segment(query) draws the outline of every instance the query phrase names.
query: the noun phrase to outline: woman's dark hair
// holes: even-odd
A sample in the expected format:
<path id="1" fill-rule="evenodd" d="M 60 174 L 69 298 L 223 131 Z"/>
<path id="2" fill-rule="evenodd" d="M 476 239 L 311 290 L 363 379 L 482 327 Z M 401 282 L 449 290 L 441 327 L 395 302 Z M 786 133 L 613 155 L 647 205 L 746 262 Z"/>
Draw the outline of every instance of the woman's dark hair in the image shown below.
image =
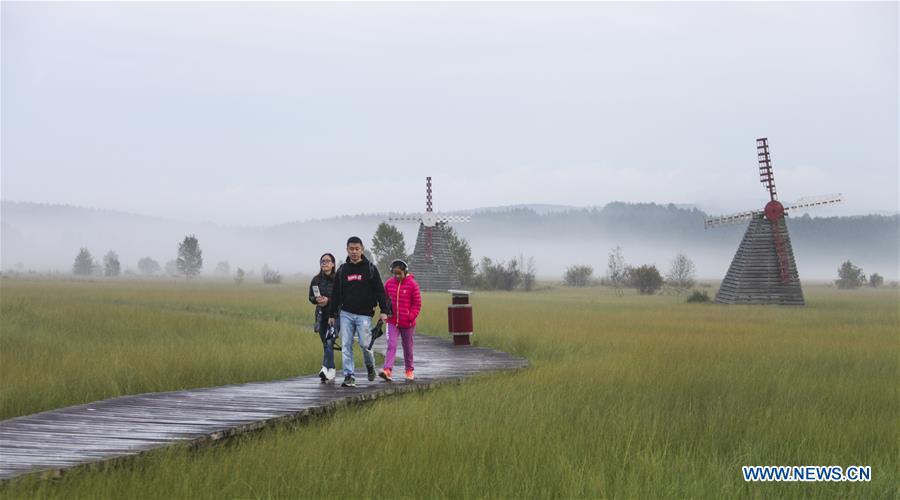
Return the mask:
<path id="1" fill-rule="evenodd" d="M 321 260 L 326 256 L 330 258 L 332 263 L 336 265 L 336 260 L 332 253 L 324 253 L 320 258 L 320 266 L 321 264 Z M 323 270 L 322 272 L 320 268 L 320 274 L 323 274 Z M 336 272 L 332 269 L 332 273 Z"/>
<path id="2" fill-rule="evenodd" d="M 400 259 L 395 259 L 397 260 L 392 261 L 390 265 L 390 269 L 392 270 L 399 267 L 402 271 L 406 272 L 408 269 L 408 264 L 404 261 Z"/>

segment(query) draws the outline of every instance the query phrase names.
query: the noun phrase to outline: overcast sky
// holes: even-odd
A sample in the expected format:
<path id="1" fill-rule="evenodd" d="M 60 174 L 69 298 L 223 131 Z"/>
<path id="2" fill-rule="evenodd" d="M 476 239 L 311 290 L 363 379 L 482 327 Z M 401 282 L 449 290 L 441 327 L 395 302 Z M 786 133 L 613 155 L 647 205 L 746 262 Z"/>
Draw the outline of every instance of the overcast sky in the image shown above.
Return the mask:
<path id="1" fill-rule="evenodd" d="M 769 136 L 778 191 L 782 200 L 842 191 L 847 201 L 818 215 L 898 211 L 898 3 L 601 3 L 553 4 L 151 3 L 31 4 L 2 2 L 2 199 L 62 203 L 231 225 L 267 224 L 361 212 L 416 211 L 424 207 L 424 176 L 435 177 L 435 206 L 439 211 L 521 203 L 601 205 L 613 200 L 694 203 L 711 212 L 729 212 L 761 207 L 767 199 L 756 170 L 755 137 Z"/>

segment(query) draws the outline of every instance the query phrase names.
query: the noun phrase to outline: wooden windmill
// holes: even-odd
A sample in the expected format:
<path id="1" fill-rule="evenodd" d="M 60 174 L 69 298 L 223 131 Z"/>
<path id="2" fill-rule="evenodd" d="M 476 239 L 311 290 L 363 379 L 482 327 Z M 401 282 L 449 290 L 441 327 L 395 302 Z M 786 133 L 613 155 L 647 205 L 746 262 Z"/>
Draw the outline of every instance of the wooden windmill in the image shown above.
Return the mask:
<path id="1" fill-rule="evenodd" d="M 419 229 L 414 250 L 409 259 L 410 271 L 414 273 L 422 290 L 439 290 L 444 291 L 460 287 L 460 280 L 450 247 L 447 232 L 447 224 L 470 222 L 470 217 L 440 214 L 433 212 L 432 189 L 432 177 L 426 177 L 426 210 L 422 214 L 394 217 L 389 217 L 388 222 L 410 222 L 419 224 Z"/>
<path id="2" fill-rule="evenodd" d="M 728 224 L 751 221 L 716 296 L 716 302 L 730 304 L 763 304 L 804 305 L 804 299 L 786 222 L 786 216 L 789 211 L 833 204 L 841 201 L 841 194 L 802 199 L 786 207 L 778 201 L 767 138 L 758 138 L 757 149 L 760 181 L 770 193 L 770 200 L 762 210 L 753 210 L 725 216 L 710 217 L 705 220 L 705 228 Z"/>

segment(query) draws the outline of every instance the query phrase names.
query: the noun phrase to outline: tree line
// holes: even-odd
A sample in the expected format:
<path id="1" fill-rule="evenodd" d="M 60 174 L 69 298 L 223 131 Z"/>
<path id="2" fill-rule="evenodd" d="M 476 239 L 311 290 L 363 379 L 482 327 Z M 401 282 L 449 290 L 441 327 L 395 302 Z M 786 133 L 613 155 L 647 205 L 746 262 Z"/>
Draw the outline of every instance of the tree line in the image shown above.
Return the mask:
<path id="1" fill-rule="evenodd" d="M 683 253 L 678 253 L 674 258 L 667 274 L 664 278 L 655 265 L 647 265 L 633 266 L 626 263 L 621 248 L 617 246 L 609 252 L 605 277 L 595 280 L 593 267 L 588 265 L 573 265 L 567 268 L 563 276 L 563 283 L 568 286 L 581 287 L 596 285 L 610 286 L 618 290 L 625 288 L 635 288 L 641 294 L 654 294 L 666 285 L 679 292 L 689 289 L 695 285 L 695 266 L 692 260 Z"/>
<path id="2" fill-rule="evenodd" d="M 583 287 L 593 285 L 604 285 L 619 289 L 628 287 L 634 288 L 641 294 L 655 294 L 665 286 L 677 293 L 688 291 L 696 284 L 694 263 L 685 253 L 678 253 L 671 262 L 668 272 L 664 278 L 655 265 L 632 266 L 625 263 L 621 247 L 617 246 L 610 251 L 605 276 L 596 281 L 593 276 L 594 268 L 588 265 L 573 265 L 567 268 L 563 276 L 564 285 L 575 287 Z M 842 264 L 838 270 L 838 279 L 834 282 L 839 289 L 854 289 L 866 285 L 876 288 L 883 285 L 885 279 L 876 272 L 867 278 L 862 269 L 854 265 L 848 260 Z M 691 296 L 691 301 L 706 300 L 696 294 Z M 897 283 L 892 281 L 891 286 L 897 287 Z"/>
<path id="3" fill-rule="evenodd" d="M 181 275 L 188 279 L 195 277 L 201 272 L 203 265 L 202 251 L 195 235 L 188 235 L 178 246 L 176 259 L 166 263 L 165 270 L 169 275 Z M 88 276 L 99 274 L 109 277 L 119 276 L 121 272 L 121 264 L 118 254 L 111 250 L 103 257 L 102 264 L 97 262 L 87 247 L 82 247 L 76 256 L 73 265 L 73 274 L 77 276 Z M 141 273 L 147 275 L 157 275 L 161 270 L 160 264 L 150 257 L 143 257 L 138 262 L 138 268 Z M 227 274 L 231 270 L 227 262 L 220 262 L 217 270 L 224 269 Z"/>
<path id="4" fill-rule="evenodd" d="M 665 286 L 678 293 L 691 289 L 696 283 L 696 268 L 692 260 L 683 253 L 678 253 L 672 260 L 667 274 L 663 276 L 654 263 L 635 266 L 626 263 L 621 247 L 617 246 L 609 252 L 605 276 L 594 279 L 594 268 L 589 265 L 569 265 L 562 278 L 565 286 L 582 287 L 596 285 L 608 286 L 618 290 L 633 288 L 644 295 L 657 293 Z M 450 226 L 439 228 L 445 232 L 451 252 L 453 264 L 463 286 L 485 290 L 519 290 L 530 291 L 535 288 L 537 271 L 534 258 L 521 254 L 508 260 L 497 260 L 484 256 L 478 264 L 474 262 L 470 244 Z M 367 257 L 374 262 L 383 276 L 389 275 L 390 262 L 398 258 L 409 259 L 403 234 L 396 226 L 381 222 L 374 233 L 371 251 L 366 250 Z M 176 258 L 164 264 L 166 273 L 173 276 L 183 276 L 188 279 L 198 276 L 203 267 L 202 251 L 195 235 L 188 235 L 178 245 Z M 101 275 L 113 278 L 121 274 L 121 263 L 116 252 L 111 250 L 104 255 L 102 263 L 98 263 L 87 248 L 81 247 L 73 262 L 73 274 L 77 276 Z M 839 289 L 854 289 L 864 286 L 878 287 L 884 285 L 884 278 L 876 272 L 868 276 L 848 259 L 838 269 L 838 279 L 833 282 Z M 160 273 L 162 266 L 149 256 L 138 260 L 138 269 L 142 274 L 150 276 Z M 269 284 L 281 284 L 283 275 L 263 264 L 261 272 L 263 282 Z M 215 273 L 221 276 L 230 276 L 231 268 L 227 260 L 217 263 Z M 238 267 L 234 276 L 235 283 L 241 284 L 250 273 Z M 898 282 L 891 282 L 895 288 Z"/>

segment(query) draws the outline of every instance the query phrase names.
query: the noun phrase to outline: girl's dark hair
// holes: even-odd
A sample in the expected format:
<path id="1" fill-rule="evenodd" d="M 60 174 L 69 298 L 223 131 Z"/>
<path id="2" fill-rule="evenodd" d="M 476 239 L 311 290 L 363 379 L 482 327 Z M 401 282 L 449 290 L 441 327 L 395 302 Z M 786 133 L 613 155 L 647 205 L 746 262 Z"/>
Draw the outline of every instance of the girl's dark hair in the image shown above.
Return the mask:
<path id="1" fill-rule="evenodd" d="M 392 270 L 395 268 L 399 267 L 402 271 L 406 272 L 408 269 L 408 264 L 404 261 L 400 259 L 395 259 L 390 265 L 390 269 Z"/>

